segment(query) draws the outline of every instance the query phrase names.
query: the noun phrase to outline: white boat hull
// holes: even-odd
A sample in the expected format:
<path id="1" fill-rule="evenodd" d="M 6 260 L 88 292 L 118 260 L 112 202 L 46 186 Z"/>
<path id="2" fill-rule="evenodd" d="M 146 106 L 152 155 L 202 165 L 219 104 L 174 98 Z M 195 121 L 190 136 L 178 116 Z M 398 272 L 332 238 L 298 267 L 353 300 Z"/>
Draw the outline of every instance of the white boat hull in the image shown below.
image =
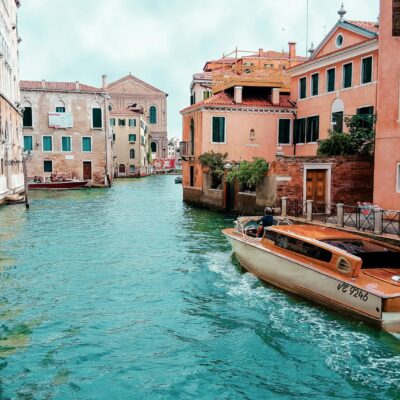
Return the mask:
<path id="1" fill-rule="evenodd" d="M 272 252 L 262 246 L 258 240 L 244 236 L 226 235 L 241 265 L 247 270 L 261 279 L 285 290 L 333 308 L 357 314 L 361 317 L 380 325 L 385 329 L 394 332 L 400 332 L 400 313 L 384 313 L 382 309 L 383 299 L 369 291 L 359 288 L 355 279 L 345 277 L 341 280 L 336 279 L 314 268 L 311 263 L 307 265 Z"/>

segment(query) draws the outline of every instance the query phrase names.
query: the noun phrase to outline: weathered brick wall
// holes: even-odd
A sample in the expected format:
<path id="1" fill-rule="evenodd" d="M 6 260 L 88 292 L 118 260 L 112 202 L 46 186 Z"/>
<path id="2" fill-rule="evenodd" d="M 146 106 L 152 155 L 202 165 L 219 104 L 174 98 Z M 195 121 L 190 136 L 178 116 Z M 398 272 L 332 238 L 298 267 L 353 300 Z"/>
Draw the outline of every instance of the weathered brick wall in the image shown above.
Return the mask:
<path id="1" fill-rule="evenodd" d="M 290 199 L 303 199 L 304 187 L 304 164 L 315 164 L 317 169 L 319 164 L 331 164 L 331 202 L 336 203 L 340 202 L 351 205 L 359 201 L 371 202 L 373 194 L 373 181 L 374 165 L 372 159 L 361 159 L 354 157 L 288 157 L 280 156 L 277 160 L 270 164 L 268 175 L 277 179 L 276 200 L 278 203 L 282 197 L 287 197 Z"/>

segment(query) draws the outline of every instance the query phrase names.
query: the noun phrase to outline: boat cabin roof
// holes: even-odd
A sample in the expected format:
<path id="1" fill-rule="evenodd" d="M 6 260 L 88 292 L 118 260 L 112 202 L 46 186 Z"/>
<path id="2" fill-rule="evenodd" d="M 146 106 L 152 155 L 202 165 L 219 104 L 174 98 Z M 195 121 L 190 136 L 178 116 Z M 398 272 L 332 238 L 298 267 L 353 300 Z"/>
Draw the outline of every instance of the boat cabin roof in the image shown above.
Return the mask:
<path id="1" fill-rule="evenodd" d="M 309 225 L 280 225 L 278 226 L 273 226 L 271 230 L 278 231 L 285 233 L 290 233 L 307 238 L 310 238 L 316 240 L 323 241 L 331 239 L 365 239 L 364 237 L 354 234 L 346 232 L 331 228 Z"/>

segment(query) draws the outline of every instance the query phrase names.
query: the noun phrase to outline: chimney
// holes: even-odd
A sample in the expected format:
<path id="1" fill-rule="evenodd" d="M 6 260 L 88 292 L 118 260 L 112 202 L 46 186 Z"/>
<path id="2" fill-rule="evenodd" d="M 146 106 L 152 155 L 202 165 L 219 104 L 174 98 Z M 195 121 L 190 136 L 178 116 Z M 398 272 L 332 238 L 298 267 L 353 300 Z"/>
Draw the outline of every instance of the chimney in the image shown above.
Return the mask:
<path id="1" fill-rule="evenodd" d="M 46 89 L 46 82 L 43 78 L 41 84 L 42 89 Z"/>
<path id="2" fill-rule="evenodd" d="M 79 81 L 76 81 L 75 84 L 76 91 L 80 91 L 80 86 Z"/>
<path id="3" fill-rule="evenodd" d="M 272 94 L 271 99 L 272 105 L 279 105 L 280 101 L 280 89 L 278 88 L 273 88 L 272 90 Z"/>
<path id="4" fill-rule="evenodd" d="M 264 51 L 264 49 L 263 48 L 259 48 L 259 56 L 263 56 L 262 55 Z"/>
<path id="5" fill-rule="evenodd" d="M 296 56 L 296 42 L 288 42 L 289 48 L 289 59 L 295 58 Z"/>
<path id="6" fill-rule="evenodd" d="M 234 89 L 234 102 L 237 104 L 241 104 L 242 102 L 242 95 L 243 87 L 241 86 L 235 86 Z"/>
<path id="7" fill-rule="evenodd" d="M 106 91 L 108 86 L 107 79 L 107 75 L 103 74 L 105 75 L 102 75 L 102 88 L 105 92 Z"/>

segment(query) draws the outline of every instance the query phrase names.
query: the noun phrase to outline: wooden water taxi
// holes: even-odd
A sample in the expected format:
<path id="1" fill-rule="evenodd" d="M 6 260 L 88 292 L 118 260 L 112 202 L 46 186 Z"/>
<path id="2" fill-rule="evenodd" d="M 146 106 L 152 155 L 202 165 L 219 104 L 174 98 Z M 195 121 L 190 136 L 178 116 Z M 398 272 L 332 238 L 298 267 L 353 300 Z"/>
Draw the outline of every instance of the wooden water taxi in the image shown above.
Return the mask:
<path id="1" fill-rule="evenodd" d="M 390 332 L 400 332 L 400 249 L 368 238 L 334 229 L 307 225 L 278 225 L 265 228 L 262 238 L 255 238 L 255 229 L 249 229 L 239 220 L 235 228 L 223 230 L 223 234 L 227 237 L 241 265 L 247 270 L 261 279 L 287 291 L 335 309 L 354 314 L 363 319 L 373 323 Z"/>
<path id="2" fill-rule="evenodd" d="M 66 190 L 83 188 L 87 185 L 88 181 L 75 180 L 71 179 L 72 180 L 49 181 L 43 182 L 39 181 L 35 182 L 28 182 L 28 189 L 31 190 Z"/>

